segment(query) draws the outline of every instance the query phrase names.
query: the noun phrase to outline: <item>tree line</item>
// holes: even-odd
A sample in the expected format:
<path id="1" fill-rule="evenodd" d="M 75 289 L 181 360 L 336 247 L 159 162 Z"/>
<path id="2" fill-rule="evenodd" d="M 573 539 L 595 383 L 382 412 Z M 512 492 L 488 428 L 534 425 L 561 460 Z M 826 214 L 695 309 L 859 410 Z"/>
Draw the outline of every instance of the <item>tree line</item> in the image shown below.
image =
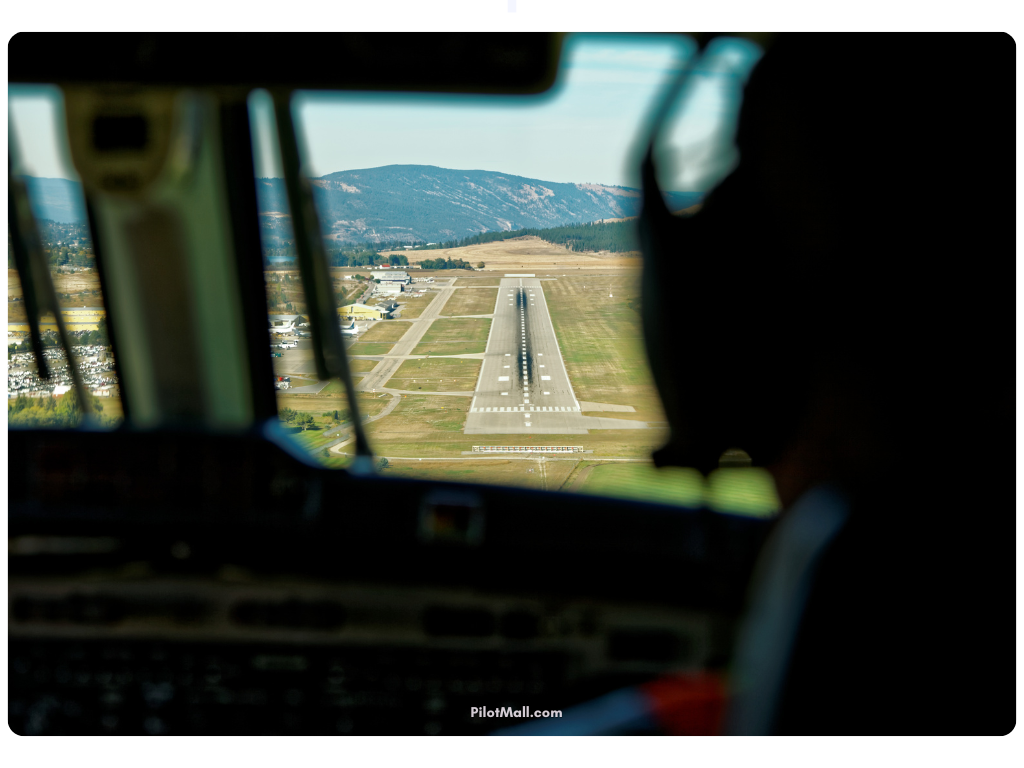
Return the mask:
<path id="1" fill-rule="evenodd" d="M 420 264 L 421 269 L 434 270 L 459 269 L 473 270 L 471 263 L 458 259 L 454 260 L 450 258 L 444 259 L 440 258 L 438 259 L 429 259 L 423 260 Z"/>
<path id="2" fill-rule="evenodd" d="M 283 422 L 292 426 L 300 428 L 301 432 L 317 427 L 316 418 L 311 412 L 293 410 L 286 407 L 279 412 L 279 419 Z M 330 425 L 341 425 L 351 420 L 351 412 L 346 409 L 322 412 L 322 419 Z"/>
<path id="3" fill-rule="evenodd" d="M 328 250 L 326 255 L 330 266 L 337 267 L 408 266 L 409 262 L 407 256 L 400 254 L 381 254 L 368 245 L 360 245 L 353 248 Z M 270 267 L 279 262 L 293 262 L 297 260 L 297 254 L 293 243 L 287 243 L 277 247 L 263 248 L 264 267 Z"/>
<path id="4" fill-rule="evenodd" d="M 370 248 L 366 247 L 354 250 L 340 250 L 328 252 L 328 261 L 331 266 L 342 267 L 368 266 L 369 267 L 386 265 L 391 266 L 408 266 L 409 262 L 405 255 L 397 254 L 381 254 Z"/>
<path id="5" fill-rule="evenodd" d="M 620 222 L 600 222 L 571 224 L 548 228 L 521 228 L 504 231 L 485 232 L 460 239 L 431 245 L 416 246 L 415 250 L 449 249 L 512 239 L 527 236 L 535 236 L 548 242 L 561 245 L 574 252 L 588 252 L 605 251 L 617 253 L 639 252 L 635 221 L 628 220 Z"/>
<path id="6" fill-rule="evenodd" d="M 89 231 L 87 226 L 83 224 L 57 222 L 47 219 L 37 220 L 37 229 L 48 263 L 52 267 L 68 266 L 90 268 L 96 265 Z M 8 269 L 15 269 L 9 234 Z"/>
<path id="7" fill-rule="evenodd" d="M 409 241 L 414 251 L 451 249 L 530 236 L 535 236 L 550 243 L 561 245 L 574 252 L 589 252 L 634 253 L 639 251 L 635 221 L 627 220 L 618 222 L 577 223 L 547 228 L 520 228 L 503 231 L 484 232 L 459 239 L 430 244 L 420 241 Z M 329 265 L 336 267 L 408 266 L 408 257 L 401 254 L 381 254 L 371 243 L 363 243 L 354 247 L 327 251 Z M 269 266 L 275 261 L 294 261 L 296 256 L 293 244 L 286 241 L 281 247 L 264 249 L 264 262 Z M 420 263 L 423 269 L 470 269 L 471 265 L 461 260 L 429 259 Z"/>
<path id="8" fill-rule="evenodd" d="M 8 426 L 26 428 L 74 428 L 81 422 L 82 411 L 75 392 L 72 390 L 58 397 L 29 397 L 22 395 L 8 401 Z M 102 415 L 103 405 L 98 398 L 92 397 L 93 412 L 100 425 L 108 427 L 114 426 L 115 419 Z"/>

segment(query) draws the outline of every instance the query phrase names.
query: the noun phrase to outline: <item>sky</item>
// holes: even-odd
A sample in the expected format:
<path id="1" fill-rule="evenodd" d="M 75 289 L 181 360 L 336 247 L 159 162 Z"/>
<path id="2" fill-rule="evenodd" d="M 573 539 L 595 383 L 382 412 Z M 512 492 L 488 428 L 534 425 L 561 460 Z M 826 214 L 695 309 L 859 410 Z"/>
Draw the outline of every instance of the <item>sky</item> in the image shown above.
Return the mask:
<path id="1" fill-rule="evenodd" d="M 499 97 L 300 92 L 293 101 L 306 174 L 315 177 L 334 172 L 394 164 L 422 164 L 448 168 L 487 170 L 556 182 L 638 186 L 638 151 L 645 140 L 649 118 L 662 95 L 697 49 L 690 37 L 597 34 L 567 37 L 556 84 L 546 95 L 526 97 Z M 666 143 L 688 151 L 676 154 L 678 167 L 661 178 L 665 189 L 704 191 L 729 168 L 732 129 L 742 82 L 760 53 L 752 43 L 723 41 L 705 53 L 666 135 Z M 30 175 L 76 179 L 61 130 L 61 99 L 58 89 L 9 87 L 10 123 L 14 130 L 25 170 Z M 269 97 L 256 93 L 250 100 L 256 142 L 256 176 L 281 176 L 274 143 Z"/>

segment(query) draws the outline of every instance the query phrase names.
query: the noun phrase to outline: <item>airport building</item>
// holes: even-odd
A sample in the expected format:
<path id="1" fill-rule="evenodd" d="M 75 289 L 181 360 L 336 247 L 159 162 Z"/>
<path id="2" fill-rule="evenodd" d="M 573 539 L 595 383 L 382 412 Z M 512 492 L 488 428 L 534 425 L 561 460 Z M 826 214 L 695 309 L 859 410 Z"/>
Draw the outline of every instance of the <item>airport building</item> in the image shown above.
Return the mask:
<path id="1" fill-rule="evenodd" d="M 403 271 L 382 270 L 380 271 L 372 271 L 371 274 L 374 279 L 380 280 L 382 286 L 386 283 L 408 284 L 412 281 L 407 272 Z"/>
<path id="2" fill-rule="evenodd" d="M 390 314 L 390 310 L 382 306 L 372 306 L 364 304 L 356 303 L 337 308 L 339 316 L 349 319 L 356 320 L 379 319 L 386 319 Z"/>

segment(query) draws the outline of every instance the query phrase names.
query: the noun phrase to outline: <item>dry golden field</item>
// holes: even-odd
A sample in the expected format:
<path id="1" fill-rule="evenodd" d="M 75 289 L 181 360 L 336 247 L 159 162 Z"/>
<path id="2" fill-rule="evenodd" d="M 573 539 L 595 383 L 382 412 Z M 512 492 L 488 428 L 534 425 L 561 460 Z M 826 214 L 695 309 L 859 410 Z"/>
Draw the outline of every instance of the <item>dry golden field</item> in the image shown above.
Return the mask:
<path id="1" fill-rule="evenodd" d="M 103 301 L 98 276 L 94 269 L 80 272 L 54 275 L 54 287 L 57 294 L 59 305 L 63 307 L 103 306 Z M 8 322 L 24 322 L 26 318 L 23 301 L 13 301 L 22 298 L 21 284 L 16 270 L 8 268 Z"/>
<path id="2" fill-rule="evenodd" d="M 458 391 L 471 391 L 475 388 L 481 366 L 481 361 L 469 359 L 437 358 L 405 360 L 388 381 L 386 386 L 397 389 L 408 390 L 423 390 L 438 392 Z"/>
<path id="3" fill-rule="evenodd" d="M 100 287 L 98 275 L 95 270 L 89 269 L 79 272 L 53 275 L 55 291 L 60 295 L 67 294 L 75 295 L 84 294 L 91 296 L 95 295 L 98 302 Z M 20 280 L 16 270 L 8 268 L 8 300 L 22 297 Z"/>
<path id="4" fill-rule="evenodd" d="M 448 258 L 465 260 L 475 267 L 482 260 L 485 264 L 484 271 L 510 271 L 524 269 L 545 269 L 600 270 L 629 268 L 637 266 L 639 259 L 621 254 L 572 252 L 562 246 L 546 242 L 535 236 L 525 236 L 521 238 L 456 248 L 421 251 L 411 251 L 399 250 L 393 251 L 407 256 L 411 264 L 417 264 L 426 259 Z"/>
<path id="5" fill-rule="evenodd" d="M 636 413 L 600 412 L 602 417 L 663 423 L 665 416 L 647 361 L 638 306 L 639 294 L 639 273 L 634 271 L 608 275 L 573 276 L 545 282 L 543 289 L 563 358 L 577 398 L 586 402 L 609 403 L 635 407 Z"/>

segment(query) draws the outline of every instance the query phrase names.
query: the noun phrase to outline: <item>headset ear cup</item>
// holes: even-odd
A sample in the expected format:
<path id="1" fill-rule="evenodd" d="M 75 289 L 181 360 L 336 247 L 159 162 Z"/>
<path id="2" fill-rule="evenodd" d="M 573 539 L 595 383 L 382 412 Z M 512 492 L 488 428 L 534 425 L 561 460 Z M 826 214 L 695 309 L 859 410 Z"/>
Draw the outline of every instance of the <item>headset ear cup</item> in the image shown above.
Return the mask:
<path id="1" fill-rule="evenodd" d="M 814 318 L 802 317 L 794 296 L 777 294 L 780 289 L 796 291 L 800 289 L 772 272 L 779 261 L 780 241 L 771 223 L 759 211 L 749 177 L 738 169 L 709 195 L 701 212 L 689 217 L 672 216 L 662 205 L 645 206 L 640 219 L 644 263 L 642 312 L 645 342 L 653 376 L 663 401 L 671 432 L 668 444 L 654 455 L 655 464 L 694 467 L 706 473 L 716 469 L 722 453 L 733 448 L 743 449 L 762 467 L 780 454 L 800 414 L 802 392 L 800 368 L 813 355 L 804 337 Z"/>
<path id="2" fill-rule="evenodd" d="M 680 382 L 676 371 L 675 358 L 678 353 L 678 330 L 672 321 L 672 298 L 667 288 L 672 285 L 674 269 L 678 268 L 680 261 L 678 253 L 673 251 L 684 241 L 679 225 L 667 209 L 658 186 L 652 157 L 648 154 L 644 161 L 642 175 L 644 200 L 638 220 L 638 238 L 642 250 L 641 307 L 642 330 L 649 366 L 660 395 L 670 427 L 670 445 L 677 431 L 682 412 L 679 396 Z"/>

